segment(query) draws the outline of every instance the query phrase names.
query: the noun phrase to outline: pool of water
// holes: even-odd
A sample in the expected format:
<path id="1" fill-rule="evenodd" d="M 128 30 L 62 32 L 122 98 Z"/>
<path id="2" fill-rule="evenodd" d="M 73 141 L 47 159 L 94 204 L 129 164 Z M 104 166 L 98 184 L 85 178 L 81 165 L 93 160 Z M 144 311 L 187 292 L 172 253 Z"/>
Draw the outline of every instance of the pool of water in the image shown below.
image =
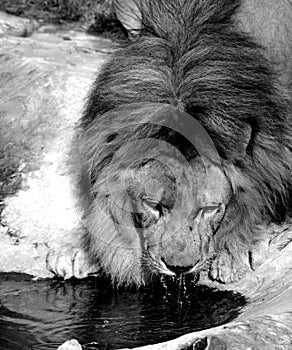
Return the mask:
<path id="1" fill-rule="evenodd" d="M 75 338 L 87 349 L 97 348 L 101 350 L 140 346 L 169 340 L 189 332 L 204 329 L 225 323 L 237 317 L 246 301 L 241 295 L 230 292 L 214 290 L 204 286 L 196 285 L 191 281 L 185 281 L 183 285 L 176 281 L 170 280 L 162 282 L 158 281 L 143 290 L 128 290 L 112 288 L 110 281 L 100 278 L 91 278 L 79 281 L 75 280 L 66 281 L 50 280 L 33 281 L 30 276 L 17 274 L 0 274 L 0 350 L 54 349 L 67 340 Z"/>

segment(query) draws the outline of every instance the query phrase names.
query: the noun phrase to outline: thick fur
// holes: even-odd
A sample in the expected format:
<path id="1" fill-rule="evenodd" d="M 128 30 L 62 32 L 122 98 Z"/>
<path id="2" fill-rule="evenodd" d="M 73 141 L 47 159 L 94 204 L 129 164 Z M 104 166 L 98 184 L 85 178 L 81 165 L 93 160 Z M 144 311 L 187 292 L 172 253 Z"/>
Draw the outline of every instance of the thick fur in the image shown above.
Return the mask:
<path id="1" fill-rule="evenodd" d="M 235 256 L 243 249 L 250 250 L 263 235 L 261 227 L 271 222 L 284 220 L 290 197 L 292 157 L 292 131 L 291 102 L 289 95 L 280 81 L 269 55 L 256 39 L 241 31 L 235 18 L 241 10 L 241 0 L 143 0 L 137 5 L 141 14 L 142 23 L 140 36 L 115 52 L 103 68 L 92 88 L 80 126 L 79 137 L 80 156 L 79 163 L 83 173 L 89 178 L 92 198 L 87 206 L 90 229 L 84 241 L 92 258 L 98 260 L 109 274 L 120 276 L 119 282 L 130 281 L 142 283 L 130 269 L 135 269 L 136 253 L 120 246 L 120 251 L 113 251 L 113 246 L 99 248 L 100 239 L 115 240 L 118 246 L 122 242 L 109 215 L 100 214 L 98 207 L 104 205 L 108 196 L 104 178 L 109 163 L 119 148 L 128 141 L 159 134 L 160 128 L 135 127 L 123 130 L 124 123 L 133 120 L 148 123 L 152 121 L 152 115 L 159 107 L 156 103 L 173 106 L 188 113 L 198 120 L 211 137 L 221 158 L 224 171 L 232 187 L 232 196 L 224 218 L 216 234 L 217 251 L 224 250 Z M 121 266 L 112 266 L 113 254 L 120 255 Z"/>

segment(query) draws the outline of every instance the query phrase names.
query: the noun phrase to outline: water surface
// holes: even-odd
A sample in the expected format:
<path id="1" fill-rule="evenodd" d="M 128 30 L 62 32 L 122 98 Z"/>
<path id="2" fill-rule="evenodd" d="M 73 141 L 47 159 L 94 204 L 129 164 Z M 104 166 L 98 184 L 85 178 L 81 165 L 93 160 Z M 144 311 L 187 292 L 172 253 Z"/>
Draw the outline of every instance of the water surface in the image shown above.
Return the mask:
<path id="1" fill-rule="evenodd" d="M 141 346 L 172 339 L 189 332 L 204 329 L 225 323 L 237 317 L 246 300 L 239 294 L 223 291 L 219 291 L 203 286 L 196 285 L 189 280 L 181 287 L 178 282 L 170 280 L 163 283 L 157 282 L 142 290 L 125 290 L 112 288 L 110 281 L 100 278 L 89 278 L 81 281 L 71 280 L 66 282 L 54 280 L 33 281 L 30 276 L 17 274 L 0 274 L 0 349 L 11 350 L 44 349 L 49 350 L 54 349 L 67 340 L 75 338 L 87 349 L 97 348 L 102 350 Z"/>

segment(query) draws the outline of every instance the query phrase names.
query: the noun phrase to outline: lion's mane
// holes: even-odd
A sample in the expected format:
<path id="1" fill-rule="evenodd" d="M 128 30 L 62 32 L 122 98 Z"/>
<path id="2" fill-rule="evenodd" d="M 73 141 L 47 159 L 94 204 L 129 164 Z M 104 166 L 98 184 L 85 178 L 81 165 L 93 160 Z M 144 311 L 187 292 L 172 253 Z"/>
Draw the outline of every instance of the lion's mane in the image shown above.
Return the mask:
<path id="1" fill-rule="evenodd" d="M 291 104 L 264 49 L 252 38 L 238 29 L 233 16 L 240 10 L 241 0 L 216 1 L 212 0 L 162 0 L 156 1 L 144 0 L 138 5 L 141 12 L 142 29 L 139 37 L 116 50 L 103 68 L 92 87 L 79 129 L 80 167 L 89 179 L 92 199 L 87 207 L 87 214 L 91 223 L 85 244 L 93 258 L 99 260 L 104 269 L 120 282 L 131 281 L 141 284 L 141 278 L 135 266 L 137 257 L 135 252 L 128 249 L 116 231 L 111 215 L 105 216 L 99 209 L 110 195 L 107 188 L 105 176 L 107 168 L 115 152 L 128 141 L 160 134 L 159 127 L 148 126 L 155 111 L 163 105 L 170 105 L 188 113 L 201 123 L 212 139 L 221 158 L 223 169 L 232 187 L 232 196 L 223 221 L 216 235 L 218 248 L 226 248 L 235 253 L 242 246 L 252 246 L 261 236 L 261 226 L 273 221 L 282 221 L 286 215 L 283 211 L 290 199 L 292 156 L 291 152 L 292 140 Z M 122 128 L 129 120 L 144 122 L 145 126 Z M 115 243 L 109 244 L 100 244 L 99 239 Z"/>

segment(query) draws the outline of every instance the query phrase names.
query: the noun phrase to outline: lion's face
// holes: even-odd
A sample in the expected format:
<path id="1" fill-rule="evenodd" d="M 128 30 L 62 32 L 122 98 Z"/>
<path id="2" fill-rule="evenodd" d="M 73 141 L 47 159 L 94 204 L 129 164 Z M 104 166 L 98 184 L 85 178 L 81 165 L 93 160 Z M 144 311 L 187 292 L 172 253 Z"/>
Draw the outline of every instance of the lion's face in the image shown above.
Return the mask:
<path id="1" fill-rule="evenodd" d="M 173 158 L 166 158 L 162 161 L 156 160 L 149 160 L 142 163 L 133 170 L 127 180 L 127 191 L 132 202 L 133 213 L 132 218 L 140 238 L 142 257 L 142 270 L 148 274 L 159 273 L 171 275 L 182 273 L 193 273 L 203 268 L 214 253 L 214 235 L 223 218 L 230 196 L 230 186 L 222 170 L 215 166 L 198 158 L 191 162 L 188 170 Z"/>
<path id="2" fill-rule="evenodd" d="M 113 156 L 96 178 L 92 191 L 95 195 L 86 223 L 90 233 L 90 255 L 100 263 L 104 271 L 119 284 L 143 284 L 154 274 L 178 275 L 182 273 L 195 273 L 208 266 L 209 259 L 214 256 L 216 231 L 221 223 L 231 196 L 231 188 L 230 183 L 220 166 L 203 155 L 199 155 L 195 148 L 184 139 L 175 136 L 168 141 L 145 136 L 131 141 L 123 140 L 124 146 L 114 152 Z"/>

